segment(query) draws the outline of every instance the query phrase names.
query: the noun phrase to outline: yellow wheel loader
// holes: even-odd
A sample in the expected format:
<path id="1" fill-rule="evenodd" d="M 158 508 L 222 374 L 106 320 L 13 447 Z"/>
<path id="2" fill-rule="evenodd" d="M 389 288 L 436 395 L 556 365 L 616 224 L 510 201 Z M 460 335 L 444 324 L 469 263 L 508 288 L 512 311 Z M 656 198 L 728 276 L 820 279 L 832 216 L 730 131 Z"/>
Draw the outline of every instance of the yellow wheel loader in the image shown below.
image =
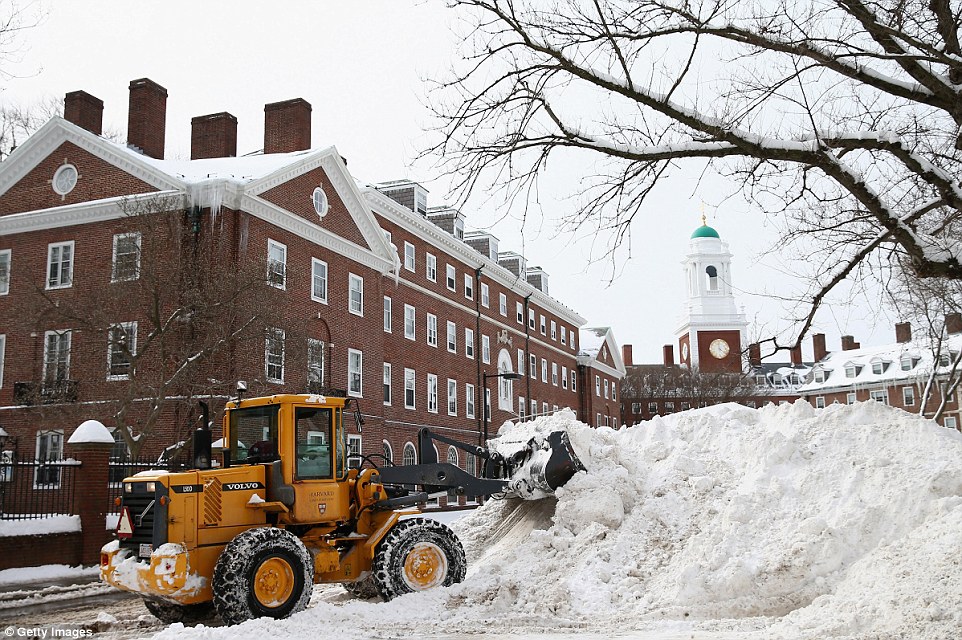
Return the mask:
<path id="1" fill-rule="evenodd" d="M 455 534 L 445 524 L 415 516 L 430 492 L 449 491 L 464 495 L 511 495 L 534 499 L 554 490 L 583 468 L 564 432 L 554 432 L 542 440 L 523 443 L 510 455 L 458 442 L 424 429 L 418 434 L 422 464 L 376 468 L 349 468 L 344 413 L 350 414 L 350 398 L 300 394 L 285 394 L 228 402 L 223 423 L 224 440 L 223 465 L 211 467 L 211 438 L 206 415 L 194 438 L 194 469 L 185 472 L 145 471 L 124 480 L 116 539 L 103 547 L 100 562 L 101 579 L 118 588 L 140 594 L 150 612 L 166 623 L 208 618 L 213 610 L 228 625 L 259 617 L 284 618 L 307 607 L 314 583 L 341 583 L 356 596 L 388 598 L 462 581 L 466 570 L 464 551 Z M 485 470 L 480 479 L 436 458 L 435 439 L 479 456 Z M 355 424 L 360 429 L 360 412 L 355 412 Z"/>

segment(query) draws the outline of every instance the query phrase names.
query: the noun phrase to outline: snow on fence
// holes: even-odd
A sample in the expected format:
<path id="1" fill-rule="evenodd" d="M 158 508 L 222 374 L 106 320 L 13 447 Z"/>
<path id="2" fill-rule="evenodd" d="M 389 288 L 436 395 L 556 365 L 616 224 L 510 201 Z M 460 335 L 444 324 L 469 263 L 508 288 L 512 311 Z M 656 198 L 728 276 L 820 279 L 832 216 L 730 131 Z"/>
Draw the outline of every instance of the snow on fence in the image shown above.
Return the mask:
<path id="1" fill-rule="evenodd" d="M 135 459 L 127 458 L 111 458 L 109 462 L 109 481 L 106 489 L 107 513 L 118 513 L 119 510 L 114 501 L 123 494 L 122 480 L 143 471 L 151 470 L 182 471 L 188 467 L 187 462 L 167 461 L 158 461 L 156 457 L 143 457 Z"/>
<path id="2" fill-rule="evenodd" d="M 70 459 L 62 460 L 4 460 L 0 468 L 0 520 L 23 520 L 38 519 L 66 515 L 73 515 L 75 481 L 81 465 L 80 461 Z"/>

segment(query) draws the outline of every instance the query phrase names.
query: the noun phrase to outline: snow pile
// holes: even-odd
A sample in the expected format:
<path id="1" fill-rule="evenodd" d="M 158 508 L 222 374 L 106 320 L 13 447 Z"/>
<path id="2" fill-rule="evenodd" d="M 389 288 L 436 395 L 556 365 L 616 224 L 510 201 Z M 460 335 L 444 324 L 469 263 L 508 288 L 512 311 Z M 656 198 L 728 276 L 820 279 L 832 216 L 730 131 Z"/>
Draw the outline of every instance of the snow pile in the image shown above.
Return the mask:
<path id="1" fill-rule="evenodd" d="M 453 524 L 468 553 L 469 573 L 462 584 L 380 603 L 348 600 L 323 589 L 311 609 L 284 622 L 254 621 L 231 630 L 172 627 L 160 637 L 247 637 L 263 632 L 290 638 L 320 625 L 362 637 L 417 632 L 425 635 L 476 632 L 496 620 L 499 633 L 533 633 L 563 629 L 610 635 L 660 626 L 751 631 L 778 638 L 955 638 L 962 623 L 962 578 L 958 550 L 962 541 L 962 435 L 912 415 L 872 402 L 817 410 L 803 402 L 754 410 L 734 404 L 669 415 L 622 431 L 584 426 L 569 411 L 504 430 L 507 438 L 565 428 L 588 471 L 577 475 L 551 499 L 533 502 L 493 501 Z"/>
<path id="2" fill-rule="evenodd" d="M 25 520 L 0 520 L 0 537 L 43 535 L 76 532 L 81 531 L 80 515 L 50 515 L 45 517 Z"/>

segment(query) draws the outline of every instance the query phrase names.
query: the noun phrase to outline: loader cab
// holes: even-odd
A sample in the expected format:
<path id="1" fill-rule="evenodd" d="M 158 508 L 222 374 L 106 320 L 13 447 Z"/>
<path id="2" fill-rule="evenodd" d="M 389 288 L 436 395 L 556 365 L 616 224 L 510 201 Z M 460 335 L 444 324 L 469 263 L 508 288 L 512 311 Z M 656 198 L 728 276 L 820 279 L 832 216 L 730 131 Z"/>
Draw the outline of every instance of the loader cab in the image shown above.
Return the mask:
<path id="1" fill-rule="evenodd" d="M 227 404 L 224 423 L 226 444 L 225 460 L 230 466 L 268 464 L 265 476 L 268 499 L 272 496 L 284 496 L 290 512 L 280 517 L 281 522 L 314 522 L 340 519 L 341 512 L 347 509 L 348 448 L 342 417 L 347 402 L 344 398 L 290 394 L 248 399 Z"/>

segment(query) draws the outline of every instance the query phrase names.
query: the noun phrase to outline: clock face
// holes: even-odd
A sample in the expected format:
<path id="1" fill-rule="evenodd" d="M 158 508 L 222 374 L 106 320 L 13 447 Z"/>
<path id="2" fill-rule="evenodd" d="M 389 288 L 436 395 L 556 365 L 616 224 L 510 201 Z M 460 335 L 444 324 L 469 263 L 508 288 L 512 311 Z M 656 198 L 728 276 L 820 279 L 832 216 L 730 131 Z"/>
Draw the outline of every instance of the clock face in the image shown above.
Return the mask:
<path id="1" fill-rule="evenodd" d="M 723 339 L 718 338 L 712 341 L 709 346 L 709 353 L 717 359 L 723 359 L 729 354 L 730 348 L 727 342 Z"/>

